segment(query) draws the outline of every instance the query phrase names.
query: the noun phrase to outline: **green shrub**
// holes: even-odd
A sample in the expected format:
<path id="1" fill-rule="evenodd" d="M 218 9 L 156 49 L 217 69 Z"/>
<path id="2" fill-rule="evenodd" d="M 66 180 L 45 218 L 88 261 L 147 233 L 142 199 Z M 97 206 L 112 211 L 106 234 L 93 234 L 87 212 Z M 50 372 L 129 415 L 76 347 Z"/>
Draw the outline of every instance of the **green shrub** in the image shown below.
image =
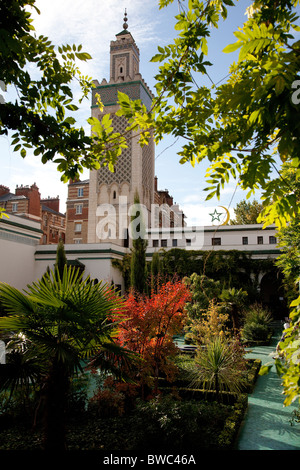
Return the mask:
<path id="1" fill-rule="evenodd" d="M 138 402 L 135 412 L 131 419 L 130 424 L 134 439 L 133 448 L 147 450 L 165 451 L 175 450 L 179 452 L 198 449 L 218 448 L 217 437 L 221 432 L 228 417 L 232 411 L 232 407 L 221 404 L 204 402 L 199 402 L 195 400 L 179 400 L 169 395 L 153 399 L 149 402 Z"/>
<path id="2" fill-rule="evenodd" d="M 246 394 L 242 394 L 238 396 L 233 411 L 227 419 L 225 423 L 224 427 L 218 438 L 219 449 L 229 449 L 234 447 L 235 441 L 242 422 L 243 421 L 248 404 L 248 398 Z"/>
<path id="3" fill-rule="evenodd" d="M 261 341 L 266 341 L 268 337 L 269 333 L 270 330 L 268 326 L 259 324 L 251 323 L 244 325 L 244 327 L 242 333 L 243 340 L 252 342 Z"/>
<path id="4" fill-rule="evenodd" d="M 32 423 L 35 410 L 38 405 L 39 398 L 33 389 L 29 391 L 24 386 L 20 386 L 18 390 L 11 397 L 9 391 L 2 391 L 0 395 L 0 415 L 4 415 L 12 422 L 17 421 L 20 423 Z"/>
<path id="5" fill-rule="evenodd" d="M 247 386 L 245 390 L 248 393 L 252 393 L 254 389 L 259 372 L 262 362 L 260 359 L 247 359 Z"/>
<path id="6" fill-rule="evenodd" d="M 210 402 L 206 401 L 203 395 L 201 402 L 190 398 L 184 399 L 177 399 L 171 396 L 155 398 L 148 402 L 138 400 L 135 410 L 121 416 L 109 417 L 102 417 L 88 410 L 77 419 L 67 423 L 67 442 L 68 450 L 86 450 L 125 451 L 132 452 L 140 450 L 160 452 L 192 453 L 199 450 L 226 449 L 232 447 L 234 438 L 240 422 L 244 408 L 240 406 L 241 396 L 237 397 L 231 394 L 232 399 L 229 404 Z M 16 423 L 0 433 L 0 450 L 40 450 L 42 445 L 40 430 L 33 431 L 32 426 L 23 426 Z"/>
<path id="7" fill-rule="evenodd" d="M 217 401 L 221 400 L 220 391 L 230 391 L 238 393 L 242 390 L 245 382 L 245 375 L 246 365 L 242 349 L 237 341 L 228 342 L 219 336 L 215 338 L 208 344 L 206 348 L 198 348 L 195 363 L 196 366 L 194 375 L 191 381 L 191 387 L 198 388 L 203 387 L 208 390 L 212 390 L 216 392 L 216 397 Z"/>
<path id="8" fill-rule="evenodd" d="M 245 315 L 245 321 L 249 323 L 253 323 L 265 325 L 269 325 L 272 321 L 272 316 L 269 310 L 265 308 L 260 304 L 257 303 L 250 306 Z"/>
<path id="9" fill-rule="evenodd" d="M 248 342 L 264 342 L 268 340 L 271 330 L 270 324 L 272 320 L 272 317 L 269 311 L 265 309 L 259 304 L 255 304 L 249 308 L 245 315 L 244 325 L 241 332 L 243 341 Z"/>

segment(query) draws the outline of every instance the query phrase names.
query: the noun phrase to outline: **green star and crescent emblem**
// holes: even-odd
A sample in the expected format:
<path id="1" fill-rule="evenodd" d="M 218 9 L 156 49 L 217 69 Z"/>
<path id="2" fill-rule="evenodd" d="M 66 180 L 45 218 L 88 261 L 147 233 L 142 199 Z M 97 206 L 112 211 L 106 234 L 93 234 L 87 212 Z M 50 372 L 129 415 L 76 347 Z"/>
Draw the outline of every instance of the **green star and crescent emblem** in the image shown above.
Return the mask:
<path id="1" fill-rule="evenodd" d="M 215 212 L 208 214 L 211 215 L 212 219 L 212 223 L 214 220 L 218 220 L 220 223 L 220 218 L 223 214 L 222 213 L 218 213 L 216 209 L 213 211 Z"/>
<path id="2" fill-rule="evenodd" d="M 214 212 L 209 214 L 212 218 L 212 223 L 215 219 L 216 220 L 219 222 L 220 222 L 220 217 L 223 216 L 223 217 L 225 216 L 225 219 L 223 223 L 220 223 L 220 225 L 228 225 L 228 224 L 230 220 L 230 213 L 228 209 L 224 206 L 217 206 L 225 210 L 225 214 L 223 212 L 219 213 L 215 208 Z"/>

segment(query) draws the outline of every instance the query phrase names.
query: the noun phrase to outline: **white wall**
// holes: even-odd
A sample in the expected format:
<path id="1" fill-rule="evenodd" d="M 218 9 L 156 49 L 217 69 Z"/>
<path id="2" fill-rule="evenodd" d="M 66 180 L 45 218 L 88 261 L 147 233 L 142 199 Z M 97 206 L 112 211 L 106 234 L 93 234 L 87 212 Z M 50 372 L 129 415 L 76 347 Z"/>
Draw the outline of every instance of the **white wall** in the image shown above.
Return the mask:
<path id="1" fill-rule="evenodd" d="M 35 267 L 34 254 L 42 234 L 39 223 L 20 217 L 9 214 L 9 218 L 3 217 L 0 221 L 0 282 L 5 282 L 19 289 L 23 289 L 35 279 Z"/>
<path id="2" fill-rule="evenodd" d="M 112 282 L 116 285 L 121 285 L 123 288 L 123 279 L 120 271 L 112 266 L 112 259 L 121 259 L 126 251 L 124 248 L 108 243 L 100 243 L 98 244 L 81 244 L 75 245 L 73 244 L 65 245 L 65 252 L 68 260 L 77 260 L 85 265 L 85 276 L 89 276 L 93 279 L 106 282 L 110 284 Z M 56 258 L 56 245 L 43 245 L 38 247 L 35 253 L 35 274 L 36 278 L 40 277 L 46 272 L 47 268 L 53 269 Z"/>
<path id="3" fill-rule="evenodd" d="M 25 288 L 28 283 L 31 283 L 34 278 L 35 267 L 34 264 L 34 258 L 35 246 L 24 245 L 19 243 L 1 239 L 0 242 L 0 282 L 5 282 L 19 289 Z"/>
<path id="4" fill-rule="evenodd" d="M 189 250 L 239 250 L 252 252 L 253 256 L 264 257 L 268 256 L 273 257 L 278 256 L 279 252 L 277 245 L 269 243 L 269 236 L 276 237 L 275 225 L 262 230 L 262 225 L 257 224 L 253 225 L 248 225 L 207 226 L 199 227 L 189 227 L 164 229 L 152 229 L 148 231 L 148 253 L 152 253 L 162 247 L 161 240 L 166 240 L 168 246 L 164 249 L 174 248 L 173 239 L 177 239 L 177 247 Z M 213 245 L 212 239 L 221 238 L 221 245 Z M 247 237 L 249 244 L 243 244 L 243 237 Z M 263 237 L 263 244 L 258 244 L 258 237 Z M 158 240 L 158 247 L 153 247 L 153 240 Z M 190 240 L 189 245 L 186 240 Z"/>
<path id="5" fill-rule="evenodd" d="M 9 219 L 0 219 L 0 282 L 5 282 L 23 290 L 27 285 L 40 278 L 46 272 L 47 268 L 53 269 L 56 258 L 57 245 L 37 245 L 41 235 L 40 224 L 21 217 L 10 215 Z M 178 236 L 178 228 L 173 230 L 170 235 L 159 229 L 149 231 L 149 240 L 147 252 L 149 260 L 153 252 L 161 247 L 160 240 L 167 239 L 167 249 L 172 249 L 172 238 L 178 239 L 178 247 L 190 250 L 230 250 L 234 249 L 252 252 L 253 257 L 259 258 L 270 257 L 277 257 L 279 252 L 277 246 L 269 243 L 269 235 L 277 236 L 274 226 L 263 231 L 260 225 L 247 226 L 195 227 L 184 227 L 184 235 Z M 128 250 L 113 243 L 92 243 L 88 244 L 77 244 L 65 245 L 67 260 L 77 260 L 85 265 L 85 275 L 110 283 L 124 287 L 124 282 L 120 271 L 112 266 L 112 259 L 121 259 Z M 212 246 L 211 241 L 213 237 L 221 237 L 221 245 Z M 257 244 L 257 236 L 264 236 L 264 245 Z M 153 248 L 153 238 L 159 240 L 159 248 Z M 242 240 L 243 235 L 248 237 L 248 245 L 243 245 Z M 192 239 L 191 246 L 186 246 L 186 239 Z"/>

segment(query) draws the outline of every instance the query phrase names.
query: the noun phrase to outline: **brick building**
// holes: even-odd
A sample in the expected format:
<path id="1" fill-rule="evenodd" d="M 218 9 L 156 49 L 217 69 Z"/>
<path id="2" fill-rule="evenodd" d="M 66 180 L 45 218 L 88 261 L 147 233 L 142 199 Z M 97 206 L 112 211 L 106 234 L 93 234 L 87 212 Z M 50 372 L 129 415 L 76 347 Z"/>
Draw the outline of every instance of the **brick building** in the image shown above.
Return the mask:
<path id="1" fill-rule="evenodd" d="M 15 193 L 11 193 L 9 188 L 3 185 L 0 185 L 0 206 L 4 208 L 8 213 L 12 213 L 16 215 L 20 215 L 24 217 L 28 218 L 32 220 L 40 221 L 41 217 L 40 208 L 40 196 L 39 189 L 36 185 L 36 183 L 30 186 L 25 186 L 21 185 L 16 187 Z"/>
<path id="2" fill-rule="evenodd" d="M 65 239 L 65 214 L 59 213 L 59 197 L 55 198 L 42 199 L 36 183 L 30 186 L 17 185 L 15 193 L 10 192 L 10 188 L 0 184 L 0 207 L 3 207 L 7 213 L 26 218 L 40 223 L 43 231 L 43 235 L 40 240 L 40 244 L 57 244 L 60 238 Z"/>
<path id="3" fill-rule="evenodd" d="M 154 209 L 154 223 L 152 224 L 153 228 L 170 227 L 183 227 L 186 225 L 185 220 L 185 216 L 178 204 L 173 202 L 173 197 L 169 193 L 168 189 L 162 190 L 158 190 L 158 180 L 155 176 L 154 183 L 154 201 L 156 206 L 159 206 Z"/>
<path id="4" fill-rule="evenodd" d="M 77 180 L 75 181 L 70 181 L 68 188 L 68 196 L 66 204 L 67 209 L 66 216 L 66 238 L 65 240 L 67 244 L 71 244 L 76 243 L 76 244 L 87 243 L 88 233 L 88 223 L 89 201 L 89 180 L 81 181 Z"/>
<path id="5" fill-rule="evenodd" d="M 61 238 L 65 243 L 66 221 L 66 216 L 59 211 L 59 207 L 60 201 L 58 196 L 54 198 L 41 199 L 41 214 L 43 235 L 42 239 L 41 244 L 57 244 Z"/>

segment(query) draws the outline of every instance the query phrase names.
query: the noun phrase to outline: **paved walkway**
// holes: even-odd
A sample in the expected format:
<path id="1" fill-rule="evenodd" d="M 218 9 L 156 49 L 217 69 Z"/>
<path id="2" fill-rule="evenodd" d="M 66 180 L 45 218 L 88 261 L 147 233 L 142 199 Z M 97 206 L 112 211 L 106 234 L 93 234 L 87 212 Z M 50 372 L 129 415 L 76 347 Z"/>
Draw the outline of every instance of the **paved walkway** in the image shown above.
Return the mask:
<path id="1" fill-rule="evenodd" d="M 300 450 L 300 424 L 298 423 L 291 425 L 291 419 L 293 415 L 293 410 L 297 409 L 297 405 L 291 405 L 287 407 L 283 406 L 284 398 L 282 392 L 281 381 L 276 372 L 275 367 L 272 368 L 268 375 L 259 376 L 253 393 L 248 396 L 248 408 L 244 424 L 241 429 L 237 445 L 237 450 Z M 277 330 L 274 334 L 271 345 L 251 348 L 248 354 L 248 358 L 260 358 L 263 364 L 273 361 L 272 356 L 276 348 L 277 343 L 281 335 L 281 331 Z"/>

